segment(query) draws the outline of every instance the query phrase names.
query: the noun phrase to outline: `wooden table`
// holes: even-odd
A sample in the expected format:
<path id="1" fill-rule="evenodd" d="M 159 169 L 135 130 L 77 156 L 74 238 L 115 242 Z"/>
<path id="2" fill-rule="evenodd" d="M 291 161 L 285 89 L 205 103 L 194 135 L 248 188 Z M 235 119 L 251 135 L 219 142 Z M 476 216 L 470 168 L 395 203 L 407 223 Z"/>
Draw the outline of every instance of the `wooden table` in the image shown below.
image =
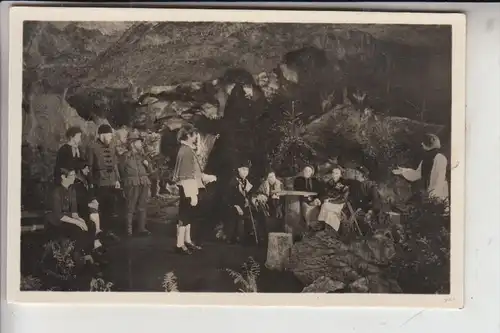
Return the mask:
<path id="1" fill-rule="evenodd" d="M 285 226 L 285 232 L 290 233 L 294 235 L 298 235 L 303 232 L 307 231 L 307 227 L 304 223 L 302 216 L 300 202 L 300 198 L 303 197 L 315 196 L 318 194 L 315 192 L 299 191 L 288 190 L 286 191 L 282 191 L 277 194 L 281 197 L 285 197 L 285 210 L 284 214 Z"/>

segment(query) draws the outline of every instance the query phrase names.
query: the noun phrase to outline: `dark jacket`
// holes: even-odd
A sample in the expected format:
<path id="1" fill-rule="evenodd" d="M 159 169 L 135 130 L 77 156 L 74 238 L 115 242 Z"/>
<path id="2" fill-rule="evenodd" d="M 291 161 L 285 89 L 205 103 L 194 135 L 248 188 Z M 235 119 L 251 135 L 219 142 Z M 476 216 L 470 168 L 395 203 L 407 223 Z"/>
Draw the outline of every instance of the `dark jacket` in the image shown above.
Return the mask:
<path id="1" fill-rule="evenodd" d="M 355 210 L 359 208 L 365 212 L 371 209 L 376 215 L 381 209 L 382 201 L 376 183 L 371 181 L 365 181 L 361 182 L 357 180 L 348 180 L 346 182 L 349 187 L 349 200 Z"/>
<path id="2" fill-rule="evenodd" d="M 89 178 L 94 185 L 95 186 L 115 186 L 116 182 L 120 181 L 120 177 L 118 167 L 118 159 L 114 145 L 106 146 L 99 140 L 89 146 L 89 150 L 87 156 L 90 169 Z"/>
<path id="3" fill-rule="evenodd" d="M 306 182 L 305 177 L 301 176 L 297 176 L 294 181 L 293 188 L 296 191 L 303 191 L 314 192 L 319 193 L 315 196 L 309 197 L 301 197 L 301 202 L 310 203 L 316 199 L 323 197 L 325 189 L 324 185 L 320 181 L 314 177 L 310 177 L 310 183 Z"/>
<path id="4" fill-rule="evenodd" d="M 72 213 L 77 213 L 78 209 L 75 189 L 71 185 L 68 189 L 61 185 L 56 185 L 52 193 L 52 206 L 51 215 L 49 221 L 51 224 L 56 226 L 61 225 L 63 216 L 71 217 Z"/>
<path id="5" fill-rule="evenodd" d="M 255 190 L 254 186 L 249 190 L 241 192 L 240 189 L 240 184 L 242 184 L 240 177 L 234 177 L 230 180 L 226 194 L 225 202 L 227 206 L 232 207 L 236 205 L 240 206 L 240 208 L 245 209 L 246 199 L 250 201 L 251 195 Z M 245 183 L 250 184 L 247 178 Z"/>
<path id="6" fill-rule="evenodd" d="M 72 169 L 78 169 L 79 167 L 85 159 L 80 148 L 78 148 L 79 153 L 79 157 L 77 156 L 73 156 L 73 150 L 71 146 L 66 143 L 60 147 L 57 153 L 56 158 L 54 173 L 54 180 L 57 185 L 60 181 L 61 176 L 60 171 L 61 168 Z"/>
<path id="7" fill-rule="evenodd" d="M 78 215 L 84 219 L 88 219 L 90 214 L 90 209 L 88 205 L 95 197 L 93 193 L 93 188 L 91 188 L 91 185 L 85 177 L 78 175 L 74 183 L 72 186 L 74 189 L 76 195 L 77 207 Z"/>
<path id="8" fill-rule="evenodd" d="M 331 180 L 326 183 L 325 191 L 323 196 L 319 198 L 323 201 L 327 199 L 333 203 L 342 203 L 346 201 L 348 197 L 349 193 L 349 188 L 344 179 L 339 179 L 339 181 L 335 182 Z"/>
<path id="9" fill-rule="evenodd" d="M 120 178 L 122 179 L 124 186 L 150 185 L 151 181 L 148 179 L 152 169 L 151 166 L 151 161 L 145 157 L 141 154 L 132 152 L 127 152 L 120 157 L 119 168 L 120 174 Z M 148 161 L 148 167 L 144 166 L 144 161 Z"/>

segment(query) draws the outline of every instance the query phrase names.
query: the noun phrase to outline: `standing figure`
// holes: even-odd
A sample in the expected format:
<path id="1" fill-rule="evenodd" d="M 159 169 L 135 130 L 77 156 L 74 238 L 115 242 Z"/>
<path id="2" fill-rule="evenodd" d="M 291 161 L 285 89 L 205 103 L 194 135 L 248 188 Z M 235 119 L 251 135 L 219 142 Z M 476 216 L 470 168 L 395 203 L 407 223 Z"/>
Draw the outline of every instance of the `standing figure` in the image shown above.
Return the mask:
<path id="1" fill-rule="evenodd" d="M 226 196 L 225 201 L 227 214 L 225 223 L 227 232 L 226 232 L 228 243 L 237 243 L 246 240 L 250 233 L 247 232 L 251 223 L 255 230 L 255 221 L 253 219 L 250 203 L 251 190 L 254 188 L 247 178 L 249 174 L 249 170 L 251 165 L 249 161 L 245 161 L 237 164 L 237 175 L 232 178 L 226 191 Z M 256 230 L 253 231 L 254 236 L 257 237 Z"/>
<path id="2" fill-rule="evenodd" d="M 56 158 L 54 173 L 54 180 L 57 185 L 60 180 L 60 169 L 70 167 L 76 170 L 80 164 L 84 159 L 82 152 L 80 148 L 82 133 L 82 131 L 79 127 L 75 126 L 69 128 L 66 133 L 67 142 L 60 147 L 57 153 Z"/>
<path id="3" fill-rule="evenodd" d="M 191 236 L 191 228 L 193 224 L 201 220 L 202 203 L 200 199 L 204 194 L 205 185 L 211 182 L 216 181 L 216 177 L 212 175 L 207 175 L 202 172 L 200 164 L 196 155 L 196 142 L 198 135 L 198 130 L 190 124 L 180 129 L 177 135 L 177 138 L 180 145 L 173 174 L 173 181 L 178 185 L 180 197 L 179 204 L 179 218 L 177 228 L 177 238 L 176 251 L 181 254 L 191 254 L 193 250 L 201 250 L 201 247 L 193 242 Z"/>
<path id="4" fill-rule="evenodd" d="M 337 232 L 339 231 L 342 211 L 349 195 L 349 188 L 342 178 L 342 171 L 338 166 L 332 169 L 331 178 L 326 185 L 326 190 L 322 198 L 323 203 L 318 217 L 318 221 L 323 222 L 333 228 Z"/>
<path id="5" fill-rule="evenodd" d="M 301 211 L 302 216 L 306 223 L 309 228 L 312 228 L 314 223 L 317 219 L 319 212 L 321 204 L 320 198 L 324 195 L 324 186 L 318 179 L 314 177 L 314 170 L 313 166 L 305 166 L 303 170 L 301 175 L 295 178 L 293 186 L 293 190 L 299 191 L 314 192 L 318 194 L 314 196 L 304 197 L 300 197 Z"/>
<path id="6" fill-rule="evenodd" d="M 142 139 L 136 132 L 130 132 L 127 139 L 129 146 L 129 150 L 121 156 L 119 166 L 121 180 L 122 179 L 126 202 L 126 231 L 128 236 L 131 236 L 133 232 L 133 221 L 134 213 L 137 212 L 138 216 L 138 229 L 137 233 L 140 235 L 149 236 L 150 232 L 146 229 L 147 205 L 151 183 L 149 176 L 152 170 L 151 165 L 151 161 L 145 156 L 143 146 Z"/>
<path id="7" fill-rule="evenodd" d="M 423 159 L 416 170 L 409 168 L 405 168 L 399 167 L 392 172 L 396 175 L 400 175 L 409 181 L 414 182 L 420 180 L 422 185 L 422 190 L 428 193 L 429 197 L 445 202 L 447 202 L 449 198 L 449 184 L 447 178 L 448 161 L 444 154 L 440 151 L 441 145 L 439 138 L 433 134 L 426 134 L 421 145 L 425 153 Z"/>
<path id="8" fill-rule="evenodd" d="M 282 201 L 279 195 L 280 192 L 284 191 L 284 184 L 276 176 L 275 171 L 269 171 L 266 178 L 257 190 L 256 195 L 252 200 L 255 207 L 262 207 L 261 211 L 263 216 L 259 220 L 259 231 L 260 241 L 264 240 L 268 232 L 274 232 L 283 231 L 283 226 L 281 222 L 283 217 L 283 212 Z"/>
<path id="9" fill-rule="evenodd" d="M 114 145 L 112 144 L 113 134 L 112 129 L 108 124 L 103 124 L 98 129 L 98 140 L 89 146 L 88 161 L 90 168 L 90 172 L 89 177 L 95 192 L 98 201 L 101 208 L 101 227 L 107 231 L 113 226 L 113 216 L 115 212 L 115 203 L 121 187 L 120 182 L 120 177 L 118 167 L 118 159 Z"/>

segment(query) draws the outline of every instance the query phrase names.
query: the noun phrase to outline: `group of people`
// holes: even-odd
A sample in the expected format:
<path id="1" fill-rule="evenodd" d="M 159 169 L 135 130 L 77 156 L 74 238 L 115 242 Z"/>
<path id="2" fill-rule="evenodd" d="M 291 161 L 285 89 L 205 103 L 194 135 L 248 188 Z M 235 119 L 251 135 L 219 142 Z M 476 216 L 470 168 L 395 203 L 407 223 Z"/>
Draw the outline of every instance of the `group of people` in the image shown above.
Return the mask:
<path id="1" fill-rule="evenodd" d="M 52 195 L 52 212 L 48 227 L 49 231 L 75 240 L 77 250 L 86 260 L 103 262 L 103 245 L 109 240 L 118 240 L 114 233 L 121 228 L 127 236 L 147 236 L 151 234 L 147 227 L 147 205 L 151 184 L 149 177 L 153 170 L 151 161 L 145 156 L 141 136 L 132 131 L 128 135 L 128 149 L 119 155 L 113 144 L 113 130 L 108 124 L 99 126 L 97 140 L 91 144 L 85 153 L 81 150 L 82 130 L 77 127 L 71 127 L 66 131 L 67 142 L 58 151 L 54 173 L 55 186 Z M 269 232 L 282 231 L 284 227 L 284 185 L 275 172 L 269 169 L 264 180 L 256 187 L 249 180 L 251 163 L 243 158 L 236 167 L 220 198 L 216 198 L 223 213 L 216 215 L 223 219 L 227 243 L 254 242 L 265 245 Z M 293 190 L 305 193 L 300 199 L 301 217 L 311 230 L 330 228 L 337 232 L 341 229 L 341 222 L 348 202 L 352 213 L 364 215 L 365 228 L 379 215 L 382 203 L 376 183 L 368 180 L 368 170 L 361 168 L 356 179 L 344 179 L 341 166 L 332 167 L 325 182 L 317 178 L 314 166 L 304 166 L 300 176 L 294 177 Z M 197 143 L 201 135 L 193 125 L 181 127 L 177 135 L 179 146 L 172 181 L 178 186 L 180 197 L 175 250 L 180 254 L 191 254 L 202 249 L 201 244 L 193 240 L 192 234 L 209 216 L 207 206 L 214 203 L 207 201 L 207 186 L 217 181 L 217 177 L 203 172 L 197 153 Z M 440 145 L 438 137 L 430 134 L 422 144 L 427 154 L 418 169 L 398 168 L 392 172 L 411 181 L 423 179 L 430 192 L 439 197 L 447 197 L 448 189 L 446 178 L 446 158 L 439 151 Z M 126 206 L 124 219 L 117 216 L 116 203 L 118 198 L 123 198 Z M 134 217 L 138 218 L 134 229 Z"/>
<path id="2" fill-rule="evenodd" d="M 47 228 L 54 238 L 68 238 L 75 241 L 75 254 L 83 256 L 86 262 L 104 263 L 104 245 L 109 241 L 115 241 L 119 239 L 116 235 L 119 220 L 116 207 L 117 200 L 124 197 L 126 206 L 125 227 L 126 236 L 132 236 L 134 231 L 133 226 L 134 215 L 137 215 L 136 235 L 151 235 L 146 226 L 146 206 L 150 189 L 149 175 L 152 170 L 151 163 L 145 155 L 142 145 L 142 138 L 135 132 L 128 133 L 128 150 L 119 156 L 113 144 L 113 130 L 108 124 L 99 126 L 96 141 L 90 144 L 86 152 L 81 149 L 82 131 L 79 127 L 70 127 L 66 133 L 67 142 L 59 150 L 57 154 L 54 173 L 54 187 L 52 193 L 52 204 L 50 217 L 47 221 Z"/>

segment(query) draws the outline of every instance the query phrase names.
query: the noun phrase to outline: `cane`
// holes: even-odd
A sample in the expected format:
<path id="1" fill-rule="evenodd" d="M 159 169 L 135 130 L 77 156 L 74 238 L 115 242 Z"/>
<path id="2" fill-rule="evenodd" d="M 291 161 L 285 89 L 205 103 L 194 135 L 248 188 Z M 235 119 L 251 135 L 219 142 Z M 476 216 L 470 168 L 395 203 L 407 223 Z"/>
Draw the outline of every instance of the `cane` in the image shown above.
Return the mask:
<path id="1" fill-rule="evenodd" d="M 252 227 L 254 232 L 255 240 L 257 245 L 259 244 L 257 232 L 254 217 L 253 219 L 253 215 L 251 205 L 249 205 L 249 211 L 250 219 L 252 223 Z"/>

